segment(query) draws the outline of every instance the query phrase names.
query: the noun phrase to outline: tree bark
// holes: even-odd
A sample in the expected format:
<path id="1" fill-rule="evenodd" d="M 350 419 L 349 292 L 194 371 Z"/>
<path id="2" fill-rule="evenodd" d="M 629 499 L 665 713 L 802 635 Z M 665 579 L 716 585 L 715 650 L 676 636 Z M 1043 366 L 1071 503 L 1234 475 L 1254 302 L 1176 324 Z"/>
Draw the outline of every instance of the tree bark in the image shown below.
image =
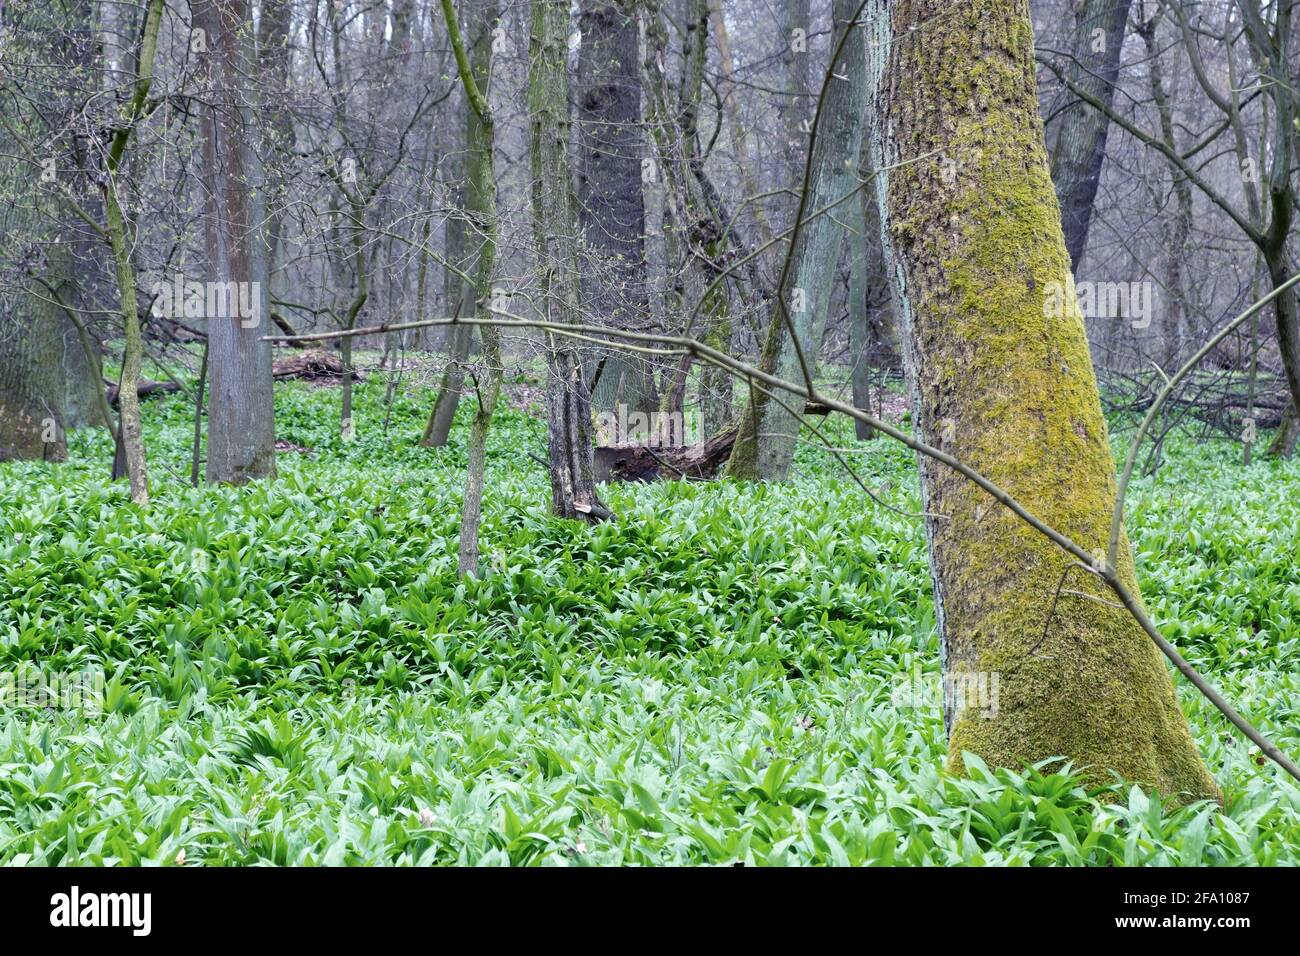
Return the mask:
<path id="1" fill-rule="evenodd" d="M 923 439 L 986 475 L 1041 519 L 1095 554 L 1105 555 L 1117 479 L 1083 325 L 1070 295 L 1060 317 L 1044 314 L 1048 284 L 1067 282 L 1070 270 L 1037 107 L 1032 30 L 1027 0 L 869 0 L 878 12 L 873 63 L 881 122 L 875 160 L 889 174 L 879 182 L 883 231 L 891 243 L 897 302 L 903 314 L 917 425 Z M 1095 781 L 1108 783 L 1110 771 L 1179 799 L 1219 798 L 1219 791 L 1201 761 L 1160 653 L 1131 615 L 1114 605 L 1104 584 L 954 471 L 923 457 L 921 476 L 943 668 L 950 769 L 963 773 L 967 751 L 993 766 L 1017 769 L 1053 757 L 1065 757 Z M 1125 538 L 1116 561 L 1122 582 L 1137 593 L 1133 555 Z M 955 166 L 933 159 L 953 156 Z"/>
<path id="2" fill-rule="evenodd" d="M 1077 270 L 1084 252 L 1105 153 L 1109 122 L 1107 115 L 1082 102 L 1074 102 L 1058 116 L 1059 129 L 1052 156 L 1051 171 L 1060 208 L 1065 241 L 1073 266 Z M 1117 80 L 1131 0 L 1083 0 L 1076 4 L 1070 72 L 1072 81 L 1107 105 L 1111 105 Z"/>
<path id="3" fill-rule="evenodd" d="M 464 369 L 473 348 L 474 326 L 450 326 L 444 343 L 449 359 L 441 375 L 436 399 L 420 441 L 421 447 L 442 448 L 448 441 L 464 386 Z M 444 306 L 456 315 L 467 318 L 475 315 L 474 291 L 472 287 L 467 288 L 461 276 L 452 269 L 444 269 Z M 451 216 L 446 220 L 445 231 L 446 258 L 448 262 L 472 275 L 472 265 L 466 256 L 467 232 L 465 221 L 461 216 Z M 457 188 L 458 205 L 463 209 L 469 204 L 464 184 Z M 468 116 L 472 109 L 467 97 L 462 96 L 462 108 L 465 112 L 465 129 L 473 120 Z M 466 163 L 464 170 L 467 175 L 470 169 Z"/>
<path id="4" fill-rule="evenodd" d="M 879 224 L 872 191 L 865 189 L 850 202 L 848 219 L 853 232 L 849 238 L 850 252 L 849 307 L 852 400 L 855 408 L 865 411 L 871 410 L 871 373 L 874 366 L 875 354 L 872 315 L 874 308 L 871 283 L 885 278 L 881 261 Z M 861 441 L 876 437 L 876 431 L 866 422 L 855 419 L 855 435 Z"/>
<path id="5" fill-rule="evenodd" d="M 32 231 L 40 226 L 30 218 L 40 211 L 30 206 L 31 200 L 18 200 L 0 205 L 0 461 L 21 460 L 63 460 L 67 453 L 64 429 L 65 382 L 62 355 L 62 314 L 47 290 L 41 288 L 27 289 L 30 280 L 24 273 L 23 262 L 38 251 L 37 235 Z M 15 170 L 9 167 L 7 179 L 13 182 Z M 7 151 L 0 143 L 0 154 Z"/>
<path id="6" fill-rule="evenodd" d="M 642 187 L 641 84 L 638 62 L 639 40 L 636 4 L 630 0 L 584 0 L 579 17 L 581 44 L 577 75 L 577 96 L 582 163 L 578 183 L 580 219 L 584 241 L 583 288 L 586 306 L 598 322 L 620 329 L 644 330 L 647 322 L 644 237 L 645 209 Z M 592 404 L 598 410 L 614 410 L 618 402 L 647 413 L 657 408 L 652 378 L 642 361 L 617 352 L 603 356 L 604 366 L 598 383 L 593 387 Z"/>
<path id="7" fill-rule="evenodd" d="M 240 484 L 276 475 L 272 350 L 261 321 L 269 315 L 270 274 L 267 241 L 260 231 L 267 219 L 264 176 L 254 139 L 257 135 L 249 104 L 255 94 L 249 85 L 257 71 L 248 0 L 193 0 L 194 24 L 207 32 L 207 66 L 212 87 L 201 118 L 205 167 L 204 230 L 210 281 L 241 290 L 233 299 L 253 306 L 248 316 L 236 308 L 218 310 L 229 314 L 208 315 L 208 366 L 210 385 L 207 420 L 206 480 L 210 483 Z"/>
<path id="8" fill-rule="evenodd" d="M 532 208 L 540 276 L 542 310 L 550 323 L 574 324 L 580 320 L 579 309 L 576 203 L 569 166 L 569 88 L 565 46 L 571 29 L 568 0 L 530 0 L 531 21 L 528 96 L 529 111 Z M 593 449 L 590 401 L 579 353 L 570 340 L 552 334 L 548 352 L 548 443 L 553 513 L 565 518 L 600 521 L 613 515 L 597 496 L 593 474 Z"/>

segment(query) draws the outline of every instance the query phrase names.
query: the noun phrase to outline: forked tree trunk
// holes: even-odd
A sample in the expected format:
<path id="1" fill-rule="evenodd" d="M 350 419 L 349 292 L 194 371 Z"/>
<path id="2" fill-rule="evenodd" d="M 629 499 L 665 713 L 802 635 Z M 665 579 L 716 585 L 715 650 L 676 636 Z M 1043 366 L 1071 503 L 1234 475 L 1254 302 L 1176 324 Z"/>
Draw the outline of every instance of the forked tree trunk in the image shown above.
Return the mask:
<path id="1" fill-rule="evenodd" d="M 882 121 L 876 168 L 890 170 L 881 187 L 883 229 L 889 238 L 908 350 L 920 437 L 981 472 L 1042 519 L 1094 554 L 1105 555 L 1116 486 L 1114 465 L 1081 317 L 1070 295 L 1059 318 L 1043 307 L 1049 283 L 1065 283 L 1071 273 L 1037 111 L 1032 30 L 1027 0 L 869 0 L 876 12 L 873 69 Z M 938 627 L 941 639 L 951 769 L 964 771 L 964 752 L 975 753 L 991 766 L 1013 768 L 1065 756 L 1097 782 L 1109 781 L 1111 771 L 1180 799 L 1220 797 L 1197 751 L 1161 655 L 1134 619 L 1114 604 L 1102 582 L 956 472 L 923 457 L 921 472 Z M 1133 555 L 1124 539 L 1117 562 L 1122 580 L 1136 593 Z"/>
<path id="2" fill-rule="evenodd" d="M 547 322 L 572 325 L 580 321 L 579 306 L 576 205 L 569 168 L 569 88 L 565 49 L 570 31 L 568 0 L 530 0 L 531 23 L 528 96 L 531 152 L 532 210 L 540 272 L 541 302 Z M 597 496 L 594 479 L 591 405 L 579 352 L 571 340 L 549 332 L 547 393 L 552 510 L 557 516 L 592 521 L 603 520 L 613 515 Z"/>
<path id="3" fill-rule="evenodd" d="M 803 382 L 806 371 L 815 374 L 843 237 L 844 201 L 858 185 L 856 174 L 861 148 L 867 95 L 863 30 L 851 21 L 860 6 L 859 0 L 836 0 L 834 7 L 835 32 L 831 48 L 849 31 L 824 96 L 821 115 L 817 126 L 802 217 L 806 221 L 799 232 L 790 267 L 778 292 L 782 300 L 774 308 L 760 362 L 761 369 L 789 381 Z M 756 391 L 744 405 L 738 435 L 727 470 L 730 477 L 748 480 L 784 480 L 793 457 L 801 421 L 786 408 L 799 410 L 799 398 L 789 393 L 779 395 L 780 402 Z M 791 326 L 801 348 L 796 347 Z"/>
<path id="4" fill-rule="evenodd" d="M 450 350 L 447 363 L 440 378 L 437 397 L 420 442 L 423 447 L 436 448 L 446 446 L 464 386 L 464 370 L 471 351 L 474 327 L 467 325 L 457 325 L 450 328 L 449 336 Z M 473 317 L 473 308 L 467 309 L 462 301 L 461 314 L 469 313 L 469 317 Z"/>
<path id="5" fill-rule="evenodd" d="M 105 228 L 112 251 L 118 290 L 119 314 L 123 322 L 124 336 L 123 362 L 118 399 L 119 410 L 119 453 L 128 479 L 132 502 L 147 507 L 150 497 L 138 391 L 143 359 L 143 342 L 139 319 L 131 238 L 119 191 L 123 185 L 120 175 L 127 148 L 137 123 L 145 111 L 151 86 L 164 8 L 164 0 L 149 0 L 133 59 L 137 70 L 130 100 L 125 104 L 109 145 L 105 162 L 108 174 L 101 181 L 105 215 Z M 119 475 L 119 455 L 115 455 L 114 476 Z"/>
<path id="6" fill-rule="evenodd" d="M 194 23 L 207 33 L 206 65 L 212 82 L 211 103 L 202 110 L 205 191 L 204 222 L 209 280 L 233 291 L 231 305 L 252 306 L 244 316 L 242 308 L 228 308 L 208 317 L 208 366 L 211 390 L 208 404 L 206 478 L 209 483 L 242 484 L 250 480 L 276 476 L 272 351 L 270 343 L 262 339 L 270 309 L 268 244 L 260 232 L 266 220 L 264 178 L 253 138 L 256 134 L 250 115 L 248 85 L 255 73 L 256 60 L 251 33 L 246 26 L 252 15 L 246 0 L 194 0 Z"/>
<path id="7" fill-rule="evenodd" d="M 490 310 L 498 234 L 494 140 L 494 116 L 488 101 L 488 80 L 491 72 L 492 30 L 498 15 L 496 0 L 477 0 L 466 4 L 469 44 L 467 50 L 450 0 L 442 0 L 442 13 L 450 35 L 468 105 L 465 137 L 467 213 L 478 248 L 473 296 L 481 309 Z M 470 428 L 466 488 L 463 502 L 458 553 L 458 571 L 462 575 L 479 573 L 479 530 L 485 478 L 487 436 L 499 395 L 502 373 L 500 333 L 493 325 L 482 326 L 483 361 L 474 373 L 477 408 Z"/>

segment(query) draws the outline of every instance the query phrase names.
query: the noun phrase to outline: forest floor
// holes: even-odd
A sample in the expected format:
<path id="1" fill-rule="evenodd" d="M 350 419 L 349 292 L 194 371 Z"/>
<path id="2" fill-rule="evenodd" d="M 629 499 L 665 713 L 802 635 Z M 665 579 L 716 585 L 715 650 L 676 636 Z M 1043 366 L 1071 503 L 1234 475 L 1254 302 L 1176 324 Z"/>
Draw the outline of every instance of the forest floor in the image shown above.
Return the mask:
<path id="1" fill-rule="evenodd" d="M 278 435 L 280 480 L 242 489 L 188 487 L 192 405 L 180 394 L 145 403 L 154 503 L 143 513 L 105 478 L 112 451 L 106 434 L 76 433 L 68 463 L 0 465 L 0 673 L 106 671 L 103 714 L 58 708 L 0 710 L 0 863 L 267 863 L 1224 864 L 1300 863 L 1300 791 L 1180 679 L 1179 695 L 1227 804 L 1170 809 L 1124 783 L 1093 793 L 1055 763 L 1035 771 L 946 776 L 933 615 L 921 522 L 871 503 L 823 451 L 801 444 L 795 481 L 779 486 L 671 482 L 606 489 L 618 520 L 590 528 L 548 518 L 548 476 L 525 452 L 545 455 L 544 422 L 508 407 L 491 433 L 482 579 L 457 581 L 455 559 L 469 403 L 447 449 L 416 447 L 431 393 L 400 389 L 386 430 L 382 374 L 357 386 L 356 439 L 338 438 L 338 391 L 295 382 L 277 386 Z M 1287 752 L 1300 754 L 1300 462 L 1241 465 L 1239 447 L 1174 440 L 1159 476 L 1136 483 L 1128 521 L 1148 605 L 1175 644 Z M 827 424 L 866 481 L 903 512 L 917 511 L 914 460 L 900 445 L 856 442 L 846 421 Z"/>

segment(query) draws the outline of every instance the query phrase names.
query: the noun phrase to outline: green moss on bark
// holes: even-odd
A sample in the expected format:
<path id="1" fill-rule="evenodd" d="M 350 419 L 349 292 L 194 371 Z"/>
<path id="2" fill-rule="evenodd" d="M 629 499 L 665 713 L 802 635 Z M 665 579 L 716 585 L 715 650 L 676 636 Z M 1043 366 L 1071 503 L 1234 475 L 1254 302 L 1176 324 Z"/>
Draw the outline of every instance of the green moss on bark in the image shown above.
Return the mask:
<path id="1" fill-rule="evenodd" d="M 1044 307 L 1049 284 L 1069 282 L 1070 268 L 1037 112 L 1028 9 L 1023 0 L 973 0 L 958 6 L 931 0 L 904 0 L 893 7 L 893 44 L 886 82 L 888 129 L 900 162 L 887 188 L 891 235 L 909 301 L 918 417 L 924 437 L 998 483 L 1033 513 L 1093 553 L 1104 554 L 1117 482 L 1081 316 L 1069 295 L 1062 315 Z M 951 681 L 997 682 L 996 707 L 970 706 L 953 713 L 949 768 L 962 772 L 962 751 L 971 751 L 993 766 L 1019 767 L 1051 757 L 1066 757 L 1100 783 L 1116 774 L 1183 800 L 1220 796 L 1200 758 L 1159 651 L 1125 610 L 1116 607 L 1102 583 L 1049 542 L 954 472 L 930 465 L 923 469 L 927 512 L 940 516 L 930 521 L 931 555 L 945 647 L 945 676 Z M 1136 593 L 1132 553 L 1124 540 L 1118 565 L 1122 579 Z"/>

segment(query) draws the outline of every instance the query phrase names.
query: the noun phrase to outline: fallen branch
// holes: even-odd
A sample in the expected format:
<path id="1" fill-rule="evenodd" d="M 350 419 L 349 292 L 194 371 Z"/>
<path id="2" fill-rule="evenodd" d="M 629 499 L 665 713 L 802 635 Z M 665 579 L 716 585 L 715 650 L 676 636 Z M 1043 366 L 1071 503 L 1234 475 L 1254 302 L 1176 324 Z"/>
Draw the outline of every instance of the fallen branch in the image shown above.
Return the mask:
<path id="1" fill-rule="evenodd" d="M 169 381 L 142 380 L 138 383 L 137 392 L 139 397 L 144 398 L 158 394 L 173 393 L 181 391 L 181 387 L 177 382 Z M 105 380 L 107 388 L 107 401 L 112 408 L 117 406 L 119 387 L 117 383 Z"/>

